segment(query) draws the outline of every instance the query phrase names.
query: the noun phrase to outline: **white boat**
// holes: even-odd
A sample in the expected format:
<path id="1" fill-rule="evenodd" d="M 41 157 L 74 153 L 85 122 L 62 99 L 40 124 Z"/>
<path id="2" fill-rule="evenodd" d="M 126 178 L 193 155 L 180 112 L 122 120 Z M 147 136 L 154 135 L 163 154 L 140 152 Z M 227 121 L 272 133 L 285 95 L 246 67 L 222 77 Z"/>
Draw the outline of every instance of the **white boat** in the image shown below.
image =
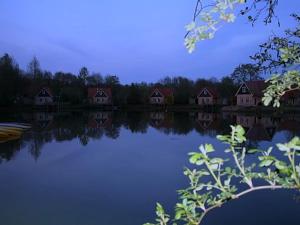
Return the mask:
<path id="1" fill-rule="evenodd" d="M 30 124 L 20 123 L 0 123 L 0 127 L 11 127 L 25 129 L 29 129 L 31 128 Z"/>

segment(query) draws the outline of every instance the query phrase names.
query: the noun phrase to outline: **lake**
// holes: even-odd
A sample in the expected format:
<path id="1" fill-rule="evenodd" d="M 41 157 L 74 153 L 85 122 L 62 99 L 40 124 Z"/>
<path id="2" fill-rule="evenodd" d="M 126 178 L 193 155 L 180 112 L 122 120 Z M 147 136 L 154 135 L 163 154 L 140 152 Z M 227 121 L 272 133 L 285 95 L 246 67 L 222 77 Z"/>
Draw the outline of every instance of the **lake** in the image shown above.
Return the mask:
<path id="1" fill-rule="evenodd" d="M 215 139 L 215 135 L 228 133 L 230 124 L 241 124 L 247 129 L 248 147 L 267 148 L 275 143 L 288 141 L 295 135 L 300 135 L 300 114 L 275 115 L 253 115 L 224 113 L 190 112 L 171 113 L 161 112 L 88 112 L 76 111 L 78 112 L 51 113 L 47 112 L 0 114 L 1 122 L 8 121 L 32 123 L 32 129 L 26 132 L 20 140 L 0 144 L 0 225 L 141 225 L 146 222 L 152 222 L 155 215 L 154 209 L 156 202 L 162 203 L 168 212 L 171 212 L 177 200 L 176 190 L 187 186 L 187 179 L 183 174 L 183 168 L 189 166 L 187 154 L 192 151 L 197 151 L 199 145 L 205 143 L 213 143 L 219 155 L 224 156 L 224 145 Z M 300 225 L 300 192 L 281 190 L 279 191 L 263 191 L 252 193 L 236 201 L 232 201 L 222 207 L 210 212 L 204 220 L 202 225 L 284 225 Z M 249 154 L 249 158 L 256 156 Z"/>

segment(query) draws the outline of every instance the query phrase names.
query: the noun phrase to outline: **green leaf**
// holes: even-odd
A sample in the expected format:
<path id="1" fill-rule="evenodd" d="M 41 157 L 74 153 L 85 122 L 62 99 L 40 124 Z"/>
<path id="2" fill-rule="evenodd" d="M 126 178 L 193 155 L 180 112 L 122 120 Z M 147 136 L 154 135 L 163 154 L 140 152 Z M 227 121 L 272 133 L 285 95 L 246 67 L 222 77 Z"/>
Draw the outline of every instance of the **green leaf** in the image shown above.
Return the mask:
<path id="1" fill-rule="evenodd" d="M 284 144 L 279 143 L 278 145 L 277 143 L 277 146 L 280 151 L 284 151 L 289 152 L 290 150 L 291 149 Z"/>
<path id="2" fill-rule="evenodd" d="M 214 152 L 214 150 L 213 145 L 209 144 L 205 144 L 205 149 L 207 153 Z"/>
<path id="3" fill-rule="evenodd" d="M 267 160 L 263 160 L 259 165 L 261 167 L 266 167 L 270 166 L 273 162 L 273 160 L 271 160 L 265 159 Z"/>
<path id="4" fill-rule="evenodd" d="M 287 168 L 287 166 L 285 162 L 281 161 L 276 161 L 275 163 L 275 167 L 280 170 L 283 170 Z"/>

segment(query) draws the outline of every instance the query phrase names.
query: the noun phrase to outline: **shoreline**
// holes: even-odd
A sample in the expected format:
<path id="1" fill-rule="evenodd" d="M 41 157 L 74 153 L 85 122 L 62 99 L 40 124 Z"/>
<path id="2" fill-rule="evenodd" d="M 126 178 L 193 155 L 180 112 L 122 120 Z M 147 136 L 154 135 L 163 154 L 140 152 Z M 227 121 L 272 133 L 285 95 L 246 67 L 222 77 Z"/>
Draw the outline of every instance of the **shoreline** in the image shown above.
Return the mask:
<path id="1" fill-rule="evenodd" d="M 41 111 L 45 112 L 53 112 L 76 111 L 87 110 L 96 111 L 94 110 L 103 111 L 153 111 L 176 112 L 181 112 L 192 111 L 196 112 L 198 111 L 210 113 L 226 112 L 239 113 L 269 113 L 267 112 L 273 113 L 280 112 L 278 113 L 291 112 L 300 113 L 300 106 L 283 106 L 279 108 L 267 107 L 262 106 L 254 107 L 230 106 L 222 106 L 218 105 L 210 106 L 188 105 L 152 105 L 148 104 L 146 105 L 104 105 L 100 106 L 90 105 L 65 105 L 58 107 L 57 105 L 39 106 L 25 105 L 27 106 L 14 106 L 0 107 L 0 113 L 23 112 L 37 112 Z"/>

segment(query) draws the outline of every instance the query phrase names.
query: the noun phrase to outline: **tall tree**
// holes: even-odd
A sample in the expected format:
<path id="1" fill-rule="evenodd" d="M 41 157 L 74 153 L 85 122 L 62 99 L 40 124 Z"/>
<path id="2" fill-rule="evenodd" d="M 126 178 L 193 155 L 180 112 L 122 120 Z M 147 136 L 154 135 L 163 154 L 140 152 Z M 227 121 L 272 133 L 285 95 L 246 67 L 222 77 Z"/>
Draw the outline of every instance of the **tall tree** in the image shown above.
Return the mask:
<path id="1" fill-rule="evenodd" d="M 104 82 L 103 79 L 102 75 L 99 73 L 93 73 L 93 74 L 87 77 L 87 84 L 90 85 L 99 85 L 103 83 Z"/>
<path id="2" fill-rule="evenodd" d="M 33 77 L 33 79 L 37 80 L 42 78 L 42 72 L 39 61 L 38 60 L 36 56 L 35 55 L 28 65 L 28 70 L 29 74 Z"/>
<path id="3" fill-rule="evenodd" d="M 105 77 L 105 83 L 107 86 L 111 86 L 114 87 L 120 85 L 119 77 L 115 75 L 108 75 L 106 76 Z"/>
<path id="4" fill-rule="evenodd" d="M 12 57 L 7 54 L 4 54 L 4 56 L 0 58 L 0 104 L 5 105 L 10 105 L 14 103 L 17 99 L 17 98 L 21 93 L 21 78 L 19 68 Z"/>
<path id="5" fill-rule="evenodd" d="M 86 67 L 82 67 L 79 72 L 79 79 L 81 79 L 82 80 L 85 85 L 87 81 L 87 79 L 88 75 L 89 77 L 89 72 L 87 68 Z"/>
<path id="6" fill-rule="evenodd" d="M 260 80 L 262 80 L 262 78 L 260 75 L 259 67 L 255 66 L 257 65 L 249 64 L 242 64 L 237 67 L 236 67 L 231 75 L 231 78 L 235 83 L 240 84 L 247 81 Z"/>

